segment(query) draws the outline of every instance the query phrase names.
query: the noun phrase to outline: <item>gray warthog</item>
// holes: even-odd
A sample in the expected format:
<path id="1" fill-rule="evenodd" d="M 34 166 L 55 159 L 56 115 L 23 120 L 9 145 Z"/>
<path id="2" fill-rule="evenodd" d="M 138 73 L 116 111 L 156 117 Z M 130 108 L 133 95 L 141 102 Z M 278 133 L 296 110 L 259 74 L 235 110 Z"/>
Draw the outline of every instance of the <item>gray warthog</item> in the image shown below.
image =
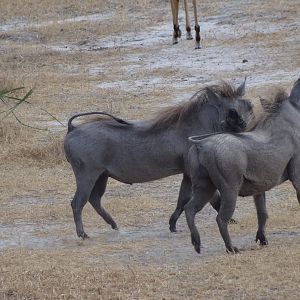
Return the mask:
<path id="1" fill-rule="evenodd" d="M 196 144 L 190 148 L 188 158 L 189 168 L 192 184 L 192 198 L 185 206 L 186 219 L 191 232 L 192 243 L 196 251 L 200 254 L 200 237 L 194 221 L 196 213 L 200 211 L 218 189 L 220 193 L 221 205 L 216 220 L 222 237 L 228 252 L 237 253 L 238 249 L 232 245 L 228 230 L 228 223 L 234 212 L 238 195 L 243 196 L 258 195 L 278 185 L 287 180 L 291 181 L 297 193 L 297 197 L 300 204 L 300 99 L 300 77 L 295 83 L 289 97 L 283 91 L 279 92 L 265 114 L 257 123 L 252 131 L 235 134 L 221 134 L 202 139 L 193 136 L 189 139 Z M 262 242 L 266 241 L 265 232 L 265 226 L 267 214 L 264 204 L 256 204 L 259 227 L 257 234 L 258 239 Z"/>
<path id="2" fill-rule="evenodd" d="M 64 144 L 66 156 L 72 167 L 76 178 L 77 190 L 71 204 L 76 226 L 77 235 L 82 238 L 88 237 L 84 231 L 81 214 L 84 206 L 88 200 L 97 212 L 114 230 L 118 227 L 110 215 L 101 205 L 101 198 L 104 193 L 109 177 L 128 184 L 146 182 L 177 174 L 184 173 L 179 195 L 177 207 L 170 220 L 170 231 L 176 231 L 176 222 L 183 210 L 191 195 L 191 185 L 189 177 L 185 175 L 185 168 L 189 145 L 188 137 L 197 134 L 224 131 L 230 131 L 239 132 L 245 129 L 247 119 L 252 113 L 252 105 L 248 100 L 242 99 L 245 87 L 245 81 L 239 88 L 235 89 L 224 81 L 222 84 L 205 87 L 198 92 L 188 101 L 178 105 L 164 109 L 153 119 L 142 121 L 124 121 L 107 114 L 111 119 L 104 119 L 85 123 L 75 127 L 72 124 L 73 119 L 79 116 L 90 114 L 106 114 L 99 112 L 74 115 L 68 122 L 68 132 L 65 138 Z M 216 203 L 214 207 L 218 208 L 218 193 L 212 201 Z"/>

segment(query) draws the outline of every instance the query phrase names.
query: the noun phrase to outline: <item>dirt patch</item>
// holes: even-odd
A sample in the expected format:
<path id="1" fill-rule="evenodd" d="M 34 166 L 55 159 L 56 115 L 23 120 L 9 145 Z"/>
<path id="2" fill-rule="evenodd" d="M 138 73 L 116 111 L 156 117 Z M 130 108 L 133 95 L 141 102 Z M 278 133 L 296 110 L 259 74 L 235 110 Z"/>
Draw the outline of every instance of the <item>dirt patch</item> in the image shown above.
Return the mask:
<path id="1" fill-rule="evenodd" d="M 62 225 L 56 224 L 44 224 L 17 223 L 13 224 L 0 224 L 1 235 L 0 240 L 0 250 L 7 249 L 19 248 L 36 249 L 34 250 L 42 249 L 62 247 L 63 243 L 59 238 L 54 236 L 55 230 L 59 228 L 63 228 Z"/>

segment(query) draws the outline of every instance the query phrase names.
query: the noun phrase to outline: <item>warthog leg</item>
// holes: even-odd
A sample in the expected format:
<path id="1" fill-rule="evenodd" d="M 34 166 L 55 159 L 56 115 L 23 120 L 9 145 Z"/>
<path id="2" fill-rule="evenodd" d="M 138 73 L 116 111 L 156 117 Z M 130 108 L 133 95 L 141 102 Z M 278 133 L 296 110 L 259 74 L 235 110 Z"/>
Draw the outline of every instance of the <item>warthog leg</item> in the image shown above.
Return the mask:
<path id="1" fill-rule="evenodd" d="M 233 215 L 235 208 L 236 204 L 237 196 L 238 193 L 235 193 L 234 190 L 230 190 L 230 191 L 226 189 L 225 191 L 221 191 L 221 204 L 219 212 L 216 218 L 220 233 L 223 239 L 228 253 L 230 252 L 235 254 L 236 253 L 240 253 L 238 249 L 232 245 L 231 239 L 228 230 L 228 224 Z M 232 185 L 227 185 L 230 186 Z"/>
<path id="2" fill-rule="evenodd" d="M 200 211 L 209 201 L 212 197 L 216 190 L 212 184 L 210 180 L 206 179 L 207 180 L 201 180 L 201 183 L 197 182 L 197 186 L 193 186 L 193 194 L 191 200 L 186 204 L 184 208 L 186 216 L 187 223 L 189 227 L 191 234 L 191 241 L 197 253 L 200 253 L 200 248 L 201 244 L 200 237 L 199 233 L 195 224 L 195 217 L 196 213 Z"/>
<path id="3" fill-rule="evenodd" d="M 254 196 L 254 200 L 257 212 L 258 224 L 258 230 L 256 236 L 256 242 L 259 241 L 261 246 L 267 245 L 269 244 L 265 235 L 265 227 L 268 216 L 267 212 L 266 205 L 265 193 L 262 194 Z"/>
<path id="4" fill-rule="evenodd" d="M 169 227 L 171 232 L 176 232 L 176 224 L 178 220 L 184 209 L 184 207 L 188 202 L 191 198 L 191 181 L 189 177 L 185 175 L 184 176 L 181 185 L 178 199 L 176 208 L 172 215 L 171 216 L 169 222 Z M 220 198 L 220 194 L 217 190 L 211 199 L 210 198 L 210 203 L 214 209 L 218 212 L 220 208 L 220 204 L 221 202 Z M 232 224 L 236 224 L 237 222 L 233 219 L 231 219 L 229 223 Z"/>
<path id="5" fill-rule="evenodd" d="M 103 195 L 105 191 L 107 183 L 108 178 L 107 174 L 104 173 L 100 175 L 95 184 L 90 196 L 89 201 L 90 203 L 99 215 L 109 224 L 110 224 L 113 229 L 117 229 L 117 225 L 113 219 L 110 215 L 101 205 L 101 198 Z"/>
<path id="6" fill-rule="evenodd" d="M 190 200 L 191 196 L 191 182 L 189 177 L 185 175 L 184 174 L 183 179 L 181 185 L 176 209 L 175 210 L 171 216 L 169 222 L 170 227 L 169 227 L 171 232 L 176 232 L 176 223 L 177 221 L 184 209 L 185 204 Z"/>
<path id="7" fill-rule="evenodd" d="M 84 232 L 82 220 L 82 210 L 87 201 L 83 200 L 88 198 L 79 190 L 77 188 L 77 190 L 73 199 L 71 203 L 71 208 L 72 206 L 74 220 L 76 228 L 77 236 L 83 239 L 88 238 L 88 235 Z"/>
<path id="8" fill-rule="evenodd" d="M 86 172 L 75 173 L 77 186 L 76 192 L 73 199 L 71 203 L 71 206 L 73 211 L 73 215 L 76 227 L 77 236 L 83 239 L 84 239 L 88 237 L 88 235 L 84 232 L 82 220 L 82 210 L 85 205 L 90 197 L 91 191 L 95 183 L 97 178 L 96 174 L 93 174 L 93 172 L 86 173 Z"/>
<path id="9" fill-rule="evenodd" d="M 297 196 L 297 199 L 300 205 L 300 176 L 297 167 L 299 166 L 300 162 L 300 156 L 299 158 L 298 156 L 290 160 L 288 167 L 288 177 L 289 179 L 292 183 L 294 188 L 295 188 Z M 298 80 L 299 82 L 299 79 Z"/>
<path id="10" fill-rule="evenodd" d="M 221 205 L 221 200 L 219 191 L 216 191 L 216 192 L 210 201 L 210 203 L 214 209 L 215 209 L 218 213 Z M 237 221 L 235 219 L 231 218 L 229 222 L 229 224 L 237 224 Z"/>

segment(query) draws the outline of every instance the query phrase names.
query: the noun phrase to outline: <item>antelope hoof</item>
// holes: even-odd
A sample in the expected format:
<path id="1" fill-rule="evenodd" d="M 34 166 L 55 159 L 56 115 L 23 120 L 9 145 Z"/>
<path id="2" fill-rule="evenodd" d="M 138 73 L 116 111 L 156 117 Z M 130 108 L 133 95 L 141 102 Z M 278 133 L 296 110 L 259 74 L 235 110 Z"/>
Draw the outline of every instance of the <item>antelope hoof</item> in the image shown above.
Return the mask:
<path id="1" fill-rule="evenodd" d="M 187 32 L 186 35 L 186 39 L 188 40 L 192 40 L 193 38 L 192 34 L 190 33 L 192 32 Z"/>
<path id="2" fill-rule="evenodd" d="M 181 31 L 182 30 L 178 29 L 178 38 L 181 38 Z"/>

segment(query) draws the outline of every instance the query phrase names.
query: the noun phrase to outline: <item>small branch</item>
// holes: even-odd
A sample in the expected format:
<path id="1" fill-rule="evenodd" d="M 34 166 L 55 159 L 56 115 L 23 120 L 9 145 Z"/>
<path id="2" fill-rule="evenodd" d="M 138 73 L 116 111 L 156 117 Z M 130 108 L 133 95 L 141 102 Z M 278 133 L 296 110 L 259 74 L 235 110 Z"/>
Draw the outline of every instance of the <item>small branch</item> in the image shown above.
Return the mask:
<path id="1" fill-rule="evenodd" d="M 44 109 L 40 109 L 45 112 L 49 115 L 56 121 L 61 125 L 64 127 L 65 127 L 67 126 L 60 121 L 53 115 L 51 113 Z"/>
<path id="2" fill-rule="evenodd" d="M 42 130 L 47 131 L 47 129 L 35 127 L 30 125 L 26 124 L 19 119 L 13 111 L 11 112 L 13 116 L 14 116 L 18 123 L 19 123 L 23 126 L 38 130 Z"/>
<path id="3" fill-rule="evenodd" d="M 0 114 L 5 114 L 0 120 L 3 120 L 12 114 L 19 124 L 23 125 L 23 126 L 39 130 L 48 130 L 46 129 L 40 128 L 26 124 L 19 119 L 15 113 L 15 110 L 23 103 L 29 104 L 32 105 L 32 103 L 26 100 L 32 95 L 34 89 L 31 89 L 26 93 L 24 97 L 21 98 L 9 95 L 13 92 L 24 89 L 24 87 L 18 87 L 20 88 L 16 88 L 9 90 L 0 90 L 0 99 L 3 104 L 7 107 L 7 110 L 1 111 L 0 110 Z M 67 127 L 60 121 L 52 114 L 45 109 L 38 107 L 41 110 L 48 114 L 54 120 L 64 127 Z M 8 100 L 17 101 L 13 106 L 8 105 Z"/>

